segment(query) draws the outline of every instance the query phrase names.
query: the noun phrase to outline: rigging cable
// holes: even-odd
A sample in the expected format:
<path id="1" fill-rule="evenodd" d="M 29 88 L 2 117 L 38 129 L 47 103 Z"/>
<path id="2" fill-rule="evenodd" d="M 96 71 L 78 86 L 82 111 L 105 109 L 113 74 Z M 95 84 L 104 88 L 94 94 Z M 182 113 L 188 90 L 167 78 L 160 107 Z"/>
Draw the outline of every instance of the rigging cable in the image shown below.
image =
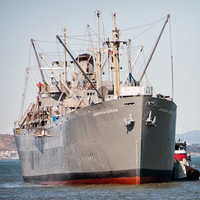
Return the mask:
<path id="1" fill-rule="evenodd" d="M 82 54 L 81 53 L 84 49 L 86 45 L 87 44 L 85 43 L 90 41 L 86 39 L 82 39 L 81 42 L 78 55 Z M 84 35 L 86 35 L 87 28 L 86 30 L 85 28 L 85 32 Z"/>
<path id="2" fill-rule="evenodd" d="M 160 22 L 161 21 L 166 18 L 166 16 L 162 18 L 161 19 L 147 24 L 143 25 L 130 28 L 119 30 L 122 31 L 120 32 L 127 31 L 140 28 L 147 26 L 153 26 Z"/>
<path id="3" fill-rule="evenodd" d="M 154 26 L 160 22 L 164 19 L 166 18 L 166 16 L 164 17 L 159 20 L 145 26 L 151 25 L 151 26 L 138 35 L 136 36 L 132 39 L 130 40 L 134 40 L 146 32 Z M 144 26 L 141 26 L 137 28 L 143 27 Z M 132 27 L 132 29 L 133 29 L 133 28 Z"/>
<path id="4" fill-rule="evenodd" d="M 26 95 L 28 80 L 28 75 L 26 71 L 25 74 L 25 83 L 24 92 L 22 94 L 21 104 L 20 108 L 19 119 L 21 119 L 24 112 L 25 105 L 26 103 L 25 104 L 26 100 Z M 31 54 L 31 52 L 32 46 L 30 41 L 29 56 L 28 62 L 28 66 L 30 69 Z"/>
<path id="5" fill-rule="evenodd" d="M 171 61 L 171 74 L 172 78 L 171 76 L 172 80 L 172 102 L 174 99 L 174 74 L 173 70 L 174 72 L 173 65 L 173 58 L 172 47 L 172 43 L 171 28 L 171 19 L 169 19 L 169 24 L 170 38 L 170 47 Z"/>
<path id="6" fill-rule="evenodd" d="M 25 82 L 24 93 L 23 91 L 22 96 L 20 110 L 18 121 L 20 121 L 20 118 L 21 120 L 23 113 L 24 115 L 24 111 L 26 96 L 27 87 L 28 81 L 28 75 L 26 72 Z"/>

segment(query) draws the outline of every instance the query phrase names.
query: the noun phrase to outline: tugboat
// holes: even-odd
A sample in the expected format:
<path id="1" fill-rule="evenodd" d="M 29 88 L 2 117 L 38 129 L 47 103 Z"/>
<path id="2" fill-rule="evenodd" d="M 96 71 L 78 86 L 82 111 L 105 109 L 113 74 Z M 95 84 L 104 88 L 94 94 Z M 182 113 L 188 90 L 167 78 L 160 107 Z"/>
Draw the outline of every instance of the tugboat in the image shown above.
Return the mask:
<path id="1" fill-rule="evenodd" d="M 191 166 L 191 156 L 190 152 L 188 155 L 187 150 L 187 145 L 186 141 L 183 142 L 181 142 L 180 138 L 175 144 L 174 165 L 173 176 L 172 180 L 198 180 L 199 178 L 200 173 L 196 168 L 195 170 L 194 165 L 192 168 Z"/>

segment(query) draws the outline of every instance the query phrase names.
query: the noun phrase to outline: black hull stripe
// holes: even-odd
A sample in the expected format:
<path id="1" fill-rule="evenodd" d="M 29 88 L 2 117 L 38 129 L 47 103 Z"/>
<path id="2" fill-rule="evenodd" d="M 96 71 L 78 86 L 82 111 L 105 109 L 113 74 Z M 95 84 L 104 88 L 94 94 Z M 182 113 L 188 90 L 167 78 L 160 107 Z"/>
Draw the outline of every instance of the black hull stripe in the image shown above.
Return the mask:
<path id="1" fill-rule="evenodd" d="M 143 177 L 145 182 L 150 182 L 147 180 L 152 180 L 153 177 L 156 180 L 167 181 L 171 181 L 172 171 L 148 170 L 144 169 L 140 170 L 137 170 L 139 171 L 139 173 L 135 170 L 127 170 L 103 172 L 81 173 L 76 173 L 62 174 L 64 173 L 58 174 L 53 174 L 34 176 L 23 176 L 24 180 L 27 182 L 36 182 L 47 181 L 45 182 L 52 181 L 68 181 L 77 180 L 96 179 L 114 178 L 131 177 L 136 177 L 136 176 L 140 177 L 142 183 Z"/>

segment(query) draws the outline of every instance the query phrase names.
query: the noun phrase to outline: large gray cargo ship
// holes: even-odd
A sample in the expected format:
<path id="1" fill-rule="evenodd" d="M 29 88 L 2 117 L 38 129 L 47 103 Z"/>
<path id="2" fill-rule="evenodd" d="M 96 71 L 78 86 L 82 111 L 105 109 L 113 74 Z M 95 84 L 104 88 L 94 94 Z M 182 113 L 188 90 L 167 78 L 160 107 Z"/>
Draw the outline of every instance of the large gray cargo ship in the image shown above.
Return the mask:
<path id="1" fill-rule="evenodd" d="M 161 35 L 168 20 L 169 16 L 167 18 L 153 50 L 148 60 L 143 73 L 138 82 L 134 79 L 131 72 L 133 66 L 129 65 L 129 71 L 123 82 L 119 80 L 119 47 L 123 44 L 129 44 L 131 41 L 119 41 L 119 31 L 116 27 L 115 18 L 116 14 L 113 14 L 113 40 L 103 43 L 108 46 L 103 52 L 99 47 L 91 51 L 92 55 L 85 53 L 74 58 L 67 47 L 65 37 L 61 41 L 61 37 L 57 36 L 58 40 L 70 56 L 71 61 L 67 61 L 65 56 L 64 62 L 56 61 L 51 63 L 44 54 L 38 54 L 32 39 L 32 42 L 42 79 L 42 83 L 36 84 L 28 68 L 27 71 L 34 85 L 38 91 L 38 95 L 35 103 L 31 103 L 24 114 L 16 124 L 14 131 L 21 167 L 23 177 L 26 182 L 35 182 L 43 184 L 106 184 L 110 183 L 125 184 L 136 184 L 161 181 L 170 181 L 172 175 L 174 159 L 175 132 L 176 116 L 176 106 L 171 98 L 160 95 L 153 97 L 153 89 L 150 85 L 144 86 L 141 85 L 141 81 L 154 52 Z M 109 73 L 113 72 L 113 81 L 107 80 L 102 80 L 102 68 L 105 67 L 101 54 L 106 52 L 107 57 L 104 61 L 111 61 L 108 67 Z M 76 68 L 71 74 L 71 81 L 66 69 L 72 65 Z M 49 70 L 51 80 L 47 81 L 44 74 L 44 70 Z M 45 62 L 48 67 L 43 67 L 41 62 Z M 97 11 L 97 20 L 101 14 Z"/>

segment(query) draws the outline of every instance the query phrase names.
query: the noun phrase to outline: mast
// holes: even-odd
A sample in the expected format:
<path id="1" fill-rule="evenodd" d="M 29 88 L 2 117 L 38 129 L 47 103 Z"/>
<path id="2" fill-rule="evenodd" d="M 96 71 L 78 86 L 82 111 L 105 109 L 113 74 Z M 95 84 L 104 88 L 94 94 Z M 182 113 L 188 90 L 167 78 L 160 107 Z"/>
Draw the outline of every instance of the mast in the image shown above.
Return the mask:
<path id="1" fill-rule="evenodd" d="M 67 77 L 67 73 L 66 66 L 67 68 L 66 63 L 66 51 L 64 47 L 64 58 L 63 71 L 63 80 L 66 84 Z M 64 35 L 64 43 L 66 47 L 66 28 L 63 29 Z"/>
<path id="2" fill-rule="evenodd" d="M 119 31 L 116 26 L 116 13 L 113 13 L 112 18 L 113 16 L 113 32 L 112 30 L 113 34 L 113 56 L 114 72 L 114 96 L 117 97 L 119 96 Z"/>
<path id="3" fill-rule="evenodd" d="M 119 94 L 119 46 L 128 43 L 125 41 L 119 41 L 119 29 L 117 29 L 116 24 L 116 13 L 113 13 L 112 16 L 113 24 L 113 28 L 112 33 L 113 41 L 109 41 L 109 39 L 108 37 L 108 41 L 104 42 L 104 43 L 108 45 L 108 47 L 113 49 L 113 65 L 114 73 L 113 71 L 114 77 L 114 94 L 115 98 L 118 98 Z"/>
<path id="4" fill-rule="evenodd" d="M 65 81 L 64 83 L 64 80 L 61 78 L 60 77 L 53 68 L 52 66 L 51 68 L 51 66 L 45 58 L 41 52 L 40 54 L 39 54 L 41 58 L 45 61 L 51 70 L 52 73 L 53 71 L 53 75 L 54 73 L 57 77 L 62 83 L 69 93 L 74 97 L 76 96 L 71 92 L 71 91 L 67 85 Z"/>
<path id="5" fill-rule="evenodd" d="M 131 84 L 131 77 L 132 73 L 131 64 L 131 41 L 129 38 L 128 43 L 128 59 L 129 73 L 129 84 Z"/>
<path id="6" fill-rule="evenodd" d="M 84 71 L 76 60 L 68 49 L 64 44 L 58 35 L 56 36 L 59 41 L 63 46 L 66 50 L 69 55 L 72 59 L 75 64 L 76 64 L 79 69 L 83 74 L 92 87 L 97 93 L 100 99 L 101 98 L 103 100 L 104 100 L 103 96 L 102 96 L 94 85 Z"/>
<path id="7" fill-rule="evenodd" d="M 107 57 L 108 59 L 108 70 L 107 68 L 108 72 L 108 82 L 110 82 L 110 72 L 111 68 L 110 61 L 110 51 L 109 49 Z"/>
<path id="8" fill-rule="evenodd" d="M 129 65 L 130 68 L 128 73 L 126 77 L 123 82 L 123 86 L 122 84 L 123 88 L 127 80 L 130 76 L 131 75 L 132 77 L 132 74 L 129 73 L 132 72 L 134 66 L 139 56 L 143 49 L 143 46 L 141 46 L 132 64 L 130 65 L 132 66 Z"/>
<path id="9" fill-rule="evenodd" d="M 169 18 L 170 18 L 170 16 L 168 13 L 167 18 L 159 35 L 155 45 L 154 46 L 154 47 L 150 55 L 144 70 L 142 74 L 138 83 L 139 83 L 139 86 L 141 82 L 147 69 L 152 58 L 156 48 L 163 32 L 165 27 L 167 23 Z"/>
<path id="10" fill-rule="evenodd" d="M 101 63 L 101 59 L 100 44 L 100 21 L 99 23 L 100 12 L 101 11 L 97 10 L 97 19 L 98 35 L 98 43 L 97 58 L 97 88 L 98 88 L 102 86 L 102 72 Z"/>

